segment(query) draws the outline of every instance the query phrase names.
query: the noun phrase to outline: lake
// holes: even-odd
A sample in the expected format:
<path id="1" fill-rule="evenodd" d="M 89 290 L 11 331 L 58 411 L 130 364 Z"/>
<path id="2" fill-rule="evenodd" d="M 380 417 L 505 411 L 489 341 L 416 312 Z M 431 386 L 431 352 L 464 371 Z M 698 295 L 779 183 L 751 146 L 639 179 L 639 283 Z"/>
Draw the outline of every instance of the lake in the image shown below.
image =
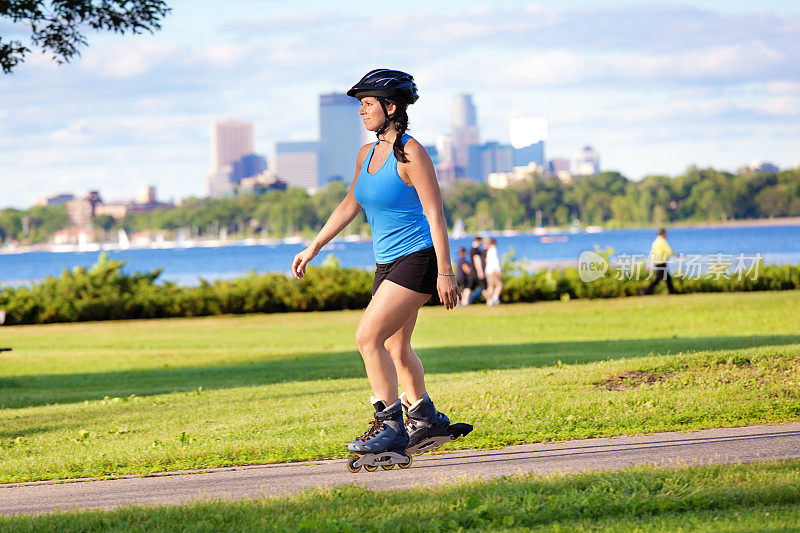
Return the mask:
<path id="1" fill-rule="evenodd" d="M 107 252 L 112 259 L 126 261 L 125 272 L 146 271 L 163 268 L 161 279 L 188 285 L 197 284 L 200 278 L 208 280 L 237 278 L 253 271 L 260 273 L 273 272 L 289 273 L 293 256 L 304 248 L 304 244 L 245 245 L 236 244 L 227 246 L 160 249 L 126 249 Z M 800 225 L 780 226 L 702 228 L 668 228 L 668 241 L 676 254 L 699 254 L 705 256 L 724 254 L 753 256 L 760 253 L 767 264 L 800 264 Z M 615 257 L 624 254 L 646 255 L 656 234 L 654 229 L 624 229 L 603 231 L 599 233 L 567 233 L 549 234 L 543 238 L 527 232 L 507 237 L 498 232 L 482 234 L 495 236 L 501 256 L 513 248 L 518 259 L 528 259 L 530 268 L 552 265 L 577 264 L 577 258 L 583 251 L 609 247 L 615 249 Z M 19 285 L 51 276 L 58 276 L 64 268 L 93 265 L 101 252 L 29 252 L 14 254 L 0 254 L 0 282 L 4 285 Z M 368 269 L 375 268 L 371 241 L 351 242 L 337 240 L 328 244 L 310 265 L 319 265 L 332 253 L 343 266 Z M 470 247 L 471 237 L 450 240 L 451 254 L 455 259 L 459 246 Z"/>

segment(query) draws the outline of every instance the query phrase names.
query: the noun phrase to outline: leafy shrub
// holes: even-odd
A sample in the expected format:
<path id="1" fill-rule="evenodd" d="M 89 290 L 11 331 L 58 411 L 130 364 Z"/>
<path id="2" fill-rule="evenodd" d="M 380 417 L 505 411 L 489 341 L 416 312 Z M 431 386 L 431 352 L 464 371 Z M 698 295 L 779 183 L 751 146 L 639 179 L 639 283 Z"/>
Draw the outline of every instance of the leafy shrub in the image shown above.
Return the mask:
<path id="1" fill-rule="evenodd" d="M 162 270 L 129 274 L 122 273 L 123 261 L 110 260 L 102 253 L 97 263 L 89 269 L 81 267 L 63 271 L 60 277 L 49 277 L 29 287 L 6 287 L 0 291 L 0 308 L 5 309 L 7 325 L 169 317 L 188 317 L 225 314 L 290 312 L 364 308 L 370 302 L 373 273 L 359 269 L 341 268 L 333 260 L 320 267 L 309 266 L 302 281 L 276 273 L 261 275 L 254 273 L 238 279 L 210 282 L 203 280 L 195 287 L 182 287 L 170 282 L 156 282 Z M 609 298 L 635 295 L 649 280 L 628 278 L 620 269 L 612 269 L 603 277 L 590 283 L 583 283 L 576 268 L 548 269 L 529 274 L 514 266 L 514 256 L 508 256 L 506 261 L 505 290 L 502 297 L 505 303 L 582 298 Z M 728 279 L 674 277 L 675 288 L 679 293 L 778 290 L 800 290 L 800 266 L 761 264 L 756 279 L 735 276 Z M 427 304 L 436 306 L 439 300 L 435 295 Z"/>

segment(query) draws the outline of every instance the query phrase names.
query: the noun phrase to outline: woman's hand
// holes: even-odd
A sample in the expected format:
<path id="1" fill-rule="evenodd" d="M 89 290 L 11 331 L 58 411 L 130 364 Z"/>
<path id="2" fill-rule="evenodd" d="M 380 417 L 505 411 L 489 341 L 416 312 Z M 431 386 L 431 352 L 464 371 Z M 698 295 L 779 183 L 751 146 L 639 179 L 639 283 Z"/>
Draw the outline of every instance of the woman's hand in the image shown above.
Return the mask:
<path id="1" fill-rule="evenodd" d="M 460 299 L 460 292 L 456 283 L 454 275 L 438 275 L 437 288 L 440 300 L 448 311 L 456 306 Z"/>
<path id="2" fill-rule="evenodd" d="M 305 270 L 306 264 L 312 260 L 318 253 L 310 246 L 295 255 L 292 266 L 292 272 L 296 279 L 301 279 L 305 274 Z"/>

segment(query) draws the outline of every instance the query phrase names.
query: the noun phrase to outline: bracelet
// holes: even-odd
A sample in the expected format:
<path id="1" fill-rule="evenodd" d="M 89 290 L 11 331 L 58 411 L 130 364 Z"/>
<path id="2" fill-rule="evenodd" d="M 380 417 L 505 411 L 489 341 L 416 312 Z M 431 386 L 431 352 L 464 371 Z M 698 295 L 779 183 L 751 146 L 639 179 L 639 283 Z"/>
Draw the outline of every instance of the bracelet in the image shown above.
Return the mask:
<path id="1" fill-rule="evenodd" d="M 439 276 L 454 276 L 454 274 L 446 274 L 438 273 Z"/>

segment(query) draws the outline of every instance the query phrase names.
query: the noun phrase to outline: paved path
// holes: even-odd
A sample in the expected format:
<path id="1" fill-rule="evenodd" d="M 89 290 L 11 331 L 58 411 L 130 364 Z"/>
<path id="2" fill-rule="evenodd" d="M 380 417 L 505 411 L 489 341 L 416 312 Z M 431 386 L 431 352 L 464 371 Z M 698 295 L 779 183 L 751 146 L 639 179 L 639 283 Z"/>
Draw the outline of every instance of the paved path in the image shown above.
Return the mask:
<path id="1" fill-rule="evenodd" d="M 0 514 L 37 513 L 78 508 L 110 508 L 126 504 L 176 504 L 213 498 L 236 498 L 283 494 L 317 486 L 331 486 L 359 482 L 372 489 L 394 489 L 417 485 L 432 485 L 466 477 L 481 477 L 486 479 L 523 472 L 545 473 L 619 469 L 634 464 L 679 465 L 687 462 L 694 464 L 745 462 L 775 458 L 800 458 L 800 421 L 781 425 L 714 429 L 688 433 L 665 433 L 627 437 L 590 439 L 551 444 L 532 444 L 485 451 L 469 450 L 437 455 L 417 456 L 409 469 L 385 471 L 349 473 L 343 460 L 212 469 L 206 471 L 100 481 L 88 480 L 65 483 L 33 483 L 0 485 Z"/>

